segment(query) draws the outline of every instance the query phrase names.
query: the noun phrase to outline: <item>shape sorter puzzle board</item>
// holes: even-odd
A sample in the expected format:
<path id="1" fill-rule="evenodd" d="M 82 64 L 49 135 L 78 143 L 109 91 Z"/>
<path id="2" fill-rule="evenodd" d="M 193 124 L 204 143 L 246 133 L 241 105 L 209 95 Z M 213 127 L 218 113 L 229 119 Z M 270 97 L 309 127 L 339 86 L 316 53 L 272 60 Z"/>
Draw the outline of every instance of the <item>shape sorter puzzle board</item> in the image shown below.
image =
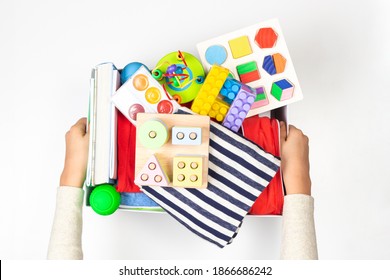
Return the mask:
<path id="1" fill-rule="evenodd" d="M 208 180 L 209 130 L 210 132 L 210 118 L 206 116 L 174 114 L 155 114 L 139 113 L 137 116 L 137 127 L 136 146 L 135 183 L 139 185 L 158 186 L 182 187 L 197 188 L 206 188 Z"/>
<path id="2" fill-rule="evenodd" d="M 281 28 L 277 19 L 273 19 L 242 29 L 199 43 L 197 47 L 202 64 L 206 71 L 210 70 L 211 66 L 215 64 L 228 68 L 232 76 L 236 79 L 254 88 L 257 94 L 256 99 L 251 108 L 247 116 L 248 117 L 278 108 L 299 100 L 303 98 L 302 92 L 298 80 Z"/>

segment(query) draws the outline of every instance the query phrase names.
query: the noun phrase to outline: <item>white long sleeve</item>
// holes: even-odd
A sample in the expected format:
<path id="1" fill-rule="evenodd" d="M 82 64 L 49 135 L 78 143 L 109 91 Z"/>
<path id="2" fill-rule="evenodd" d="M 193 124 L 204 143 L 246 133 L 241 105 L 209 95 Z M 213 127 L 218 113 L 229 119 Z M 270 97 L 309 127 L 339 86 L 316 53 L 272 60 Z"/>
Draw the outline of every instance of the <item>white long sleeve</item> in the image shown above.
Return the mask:
<path id="1" fill-rule="evenodd" d="M 81 240 L 82 232 L 82 208 L 84 193 L 83 189 L 74 187 L 59 187 L 57 191 L 57 200 L 55 213 L 49 245 L 47 259 L 60 259 L 64 260 L 69 259 L 82 259 L 83 256 Z"/>
<path id="2" fill-rule="evenodd" d="M 308 195 L 295 194 L 285 196 L 283 212 L 283 226 L 281 252 L 281 259 L 317 260 L 318 258 L 317 246 L 314 219 L 314 198 Z"/>

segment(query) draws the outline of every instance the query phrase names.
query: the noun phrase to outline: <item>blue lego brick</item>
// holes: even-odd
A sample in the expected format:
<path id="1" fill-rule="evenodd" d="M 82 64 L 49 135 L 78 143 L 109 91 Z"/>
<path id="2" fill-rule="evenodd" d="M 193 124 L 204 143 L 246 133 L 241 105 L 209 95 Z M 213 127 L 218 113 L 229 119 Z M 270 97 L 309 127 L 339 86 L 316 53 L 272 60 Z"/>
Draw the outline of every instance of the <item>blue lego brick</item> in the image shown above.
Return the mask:
<path id="1" fill-rule="evenodd" d="M 228 128 L 233 131 L 238 132 L 252 105 L 255 101 L 256 95 L 255 91 L 251 88 L 249 86 L 243 85 L 237 96 L 231 105 L 231 106 L 222 123 L 222 125 Z"/>
<path id="2" fill-rule="evenodd" d="M 231 104 L 236 97 L 237 94 L 241 88 L 241 83 L 235 79 L 227 78 L 224 83 L 222 89 L 221 88 L 220 93 L 223 97 L 223 100 L 229 104 Z"/>

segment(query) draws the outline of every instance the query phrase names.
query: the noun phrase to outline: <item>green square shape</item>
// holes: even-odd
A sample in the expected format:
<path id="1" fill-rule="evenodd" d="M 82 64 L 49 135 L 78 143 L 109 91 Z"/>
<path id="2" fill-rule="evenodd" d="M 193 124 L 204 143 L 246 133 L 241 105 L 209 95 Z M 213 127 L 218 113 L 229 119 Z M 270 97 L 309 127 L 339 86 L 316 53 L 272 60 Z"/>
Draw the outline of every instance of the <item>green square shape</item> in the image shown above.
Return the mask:
<path id="1" fill-rule="evenodd" d="M 228 41 L 233 58 L 237 59 L 253 53 L 249 40 L 248 36 L 242 36 Z"/>
<path id="2" fill-rule="evenodd" d="M 274 83 L 272 85 L 271 91 L 271 95 L 273 96 L 279 101 L 281 100 L 282 92 L 283 92 L 282 88 L 281 88 Z"/>
<path id="3" fill-rule="evenodd" d="M 239 75 L 245 74 L 250 72 L 258 70 L 257 65 L 258 64 L 254 61 L 250 61 L 252 62 L 245 63 L 237 66 L 236 68 Z"/>

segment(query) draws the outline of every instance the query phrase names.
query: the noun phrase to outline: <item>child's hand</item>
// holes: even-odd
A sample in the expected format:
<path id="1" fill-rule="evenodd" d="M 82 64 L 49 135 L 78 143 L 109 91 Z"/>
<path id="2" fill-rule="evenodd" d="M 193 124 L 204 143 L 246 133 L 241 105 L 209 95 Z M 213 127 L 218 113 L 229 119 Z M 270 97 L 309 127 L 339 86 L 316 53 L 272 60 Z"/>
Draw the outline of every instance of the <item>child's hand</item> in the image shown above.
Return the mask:
<path id="1" fill-rule="evenodd" d="M 307 136 L 302 133 L 302 131 L 291 125 L 289 125 L 289 132 L 287 136 L 286 126 L 284 122 L 280 122 L 281 160 L 282 158 L 281 165 L 287 194 L 304 194 L 311 195 L 311 183 L 309 171 L 309 145 L 308 147 L 309 140 Z"/>
<path id="2" fill-rule="evenodd" d="M 65 186 L 82 187 L 85 179 L 88 157 L 89 133 L 86 133 L 86 125 L 87 119 L 83 118 L 75 123 L 66 134 L 66 152 L 64 168 L 60 180 L 60 186 Z"/>

